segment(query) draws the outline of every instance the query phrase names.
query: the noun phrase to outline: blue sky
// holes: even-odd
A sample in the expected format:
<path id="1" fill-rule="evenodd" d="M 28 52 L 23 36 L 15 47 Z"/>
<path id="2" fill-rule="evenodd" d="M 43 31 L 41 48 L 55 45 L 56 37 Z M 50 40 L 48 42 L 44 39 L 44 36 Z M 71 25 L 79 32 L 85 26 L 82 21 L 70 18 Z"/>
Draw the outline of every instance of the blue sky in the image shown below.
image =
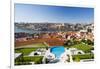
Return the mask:
<path id="1" fill-rule="evenodd" d="M 93 8 L 89 8 L 75 7 L 70 7 L 64 6 L 66 7 L 62 6 L 55 6 L 41 5 L 27 4 L 15 4 L 15 10 L 14 8 L 15 12 L 15 22 L 26 22 L 24 23 L 29 22 L 47 22 L 62 23 L 89 23 L 94 22 L 94 10 Z"/>

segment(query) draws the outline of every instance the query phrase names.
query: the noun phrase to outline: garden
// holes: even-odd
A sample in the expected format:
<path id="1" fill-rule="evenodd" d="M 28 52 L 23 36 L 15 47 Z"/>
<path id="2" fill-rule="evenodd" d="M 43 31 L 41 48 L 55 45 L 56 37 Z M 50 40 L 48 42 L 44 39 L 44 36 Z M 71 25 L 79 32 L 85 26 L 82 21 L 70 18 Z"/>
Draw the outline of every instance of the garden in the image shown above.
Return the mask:
<path id="1" fill-rule="evenodd" d="M 29 56 L 26 57 L 22 56 L 22 57 L 15 59 L 15 65 L 31 65 L 32 63 L 30 62 L 34 62 L 34 64 L 41 64 L 42 62 L 43 56 L 37 56 L 27 57 Z"/>

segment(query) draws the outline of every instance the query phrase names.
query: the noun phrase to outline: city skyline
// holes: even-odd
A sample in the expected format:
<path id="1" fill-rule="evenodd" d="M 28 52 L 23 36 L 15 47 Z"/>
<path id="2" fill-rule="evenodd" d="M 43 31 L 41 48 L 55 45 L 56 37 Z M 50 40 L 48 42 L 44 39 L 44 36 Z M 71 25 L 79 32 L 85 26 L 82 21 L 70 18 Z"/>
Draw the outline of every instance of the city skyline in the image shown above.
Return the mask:
<path id="1" fill-rule="evenodd" d="M 49 22 L 54 23 L 93 23 L 94 21 L 94 10 L 93 8 L 77 7 L 60 6 L 56 6 L 42 5 L 26 4 L 15 4 L 15 10 L 14 8 L 15 12 L 15 22 L 19 22 L 32 23 L 34 22 L 39 23 L 46 22 L 51 23 Z"/>

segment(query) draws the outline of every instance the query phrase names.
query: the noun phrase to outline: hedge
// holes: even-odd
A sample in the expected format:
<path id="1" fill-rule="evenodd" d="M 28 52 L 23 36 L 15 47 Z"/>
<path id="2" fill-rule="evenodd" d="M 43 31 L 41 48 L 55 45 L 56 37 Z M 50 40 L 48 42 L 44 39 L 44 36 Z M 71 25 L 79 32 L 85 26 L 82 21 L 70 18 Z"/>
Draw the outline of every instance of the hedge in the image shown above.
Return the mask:
<path id="1" fill-rule="evenodd" d="M 83 55 L 72 55 L 74 61 L 79 61 L 83 59 L 94 59 L 94 54 L 85 54 Z"/>

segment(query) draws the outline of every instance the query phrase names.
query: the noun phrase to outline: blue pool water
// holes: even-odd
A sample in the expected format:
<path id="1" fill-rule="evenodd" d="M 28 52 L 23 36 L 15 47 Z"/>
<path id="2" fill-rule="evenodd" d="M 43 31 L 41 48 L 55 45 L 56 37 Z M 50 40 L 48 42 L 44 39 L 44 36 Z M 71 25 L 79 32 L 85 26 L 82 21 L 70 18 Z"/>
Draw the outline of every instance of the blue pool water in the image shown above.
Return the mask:
<path id="1" fill-rule="evenodd" d="M 51 47 L 50 50 L 51 53 L 55 54 L 55 56 L 59 59 L 61 55 L 61 54 L 65 52 L 65 48 L 62 46 L 54 46 L 56 47 Z"/>

